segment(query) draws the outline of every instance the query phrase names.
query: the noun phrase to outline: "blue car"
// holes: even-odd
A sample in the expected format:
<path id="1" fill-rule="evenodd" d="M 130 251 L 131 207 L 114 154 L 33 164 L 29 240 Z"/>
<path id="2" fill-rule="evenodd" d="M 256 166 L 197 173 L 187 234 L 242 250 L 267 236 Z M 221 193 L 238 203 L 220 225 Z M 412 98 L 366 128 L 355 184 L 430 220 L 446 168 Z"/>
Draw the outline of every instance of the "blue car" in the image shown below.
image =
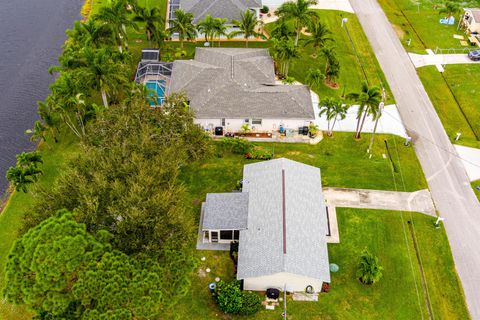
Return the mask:
<path id="1" fill-rule="evenodd" d="M 468 55 L 468 59 L 469 58 L 473 61 L 479 61 L 480 59 L 480 50 L 473 50 L 475 51 L 471 51 Z"/>

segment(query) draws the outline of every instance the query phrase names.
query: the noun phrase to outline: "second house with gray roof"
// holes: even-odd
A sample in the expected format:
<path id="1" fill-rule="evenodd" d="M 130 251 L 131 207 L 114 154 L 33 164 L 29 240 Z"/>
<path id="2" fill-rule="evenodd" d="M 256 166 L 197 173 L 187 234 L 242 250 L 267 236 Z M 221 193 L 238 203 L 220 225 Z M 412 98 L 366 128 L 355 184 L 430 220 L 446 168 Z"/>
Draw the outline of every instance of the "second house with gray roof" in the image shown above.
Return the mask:
<path id="1" fill-rule="evenodd" d="M 196 48 L 194 60 L 178 60 L 174 62 L 169 86 L 168 93 L 185 92 L 189 99 L 191 108 L 195 115 L 196 123 L 208 130 L 221 127 L 227 132 L 239 132 L 243 124 L 248 124 L 253 131 L 260 132 L 268 132 L 277 131 L 282 127 L 286 129 L 296 129 L 300 127 L 307 126 L 315 119 L 311 93 L 308 87 L 304 85 L 285 85 L 275 80 L 274 62 L 266 49 L 212 48 Z"/>

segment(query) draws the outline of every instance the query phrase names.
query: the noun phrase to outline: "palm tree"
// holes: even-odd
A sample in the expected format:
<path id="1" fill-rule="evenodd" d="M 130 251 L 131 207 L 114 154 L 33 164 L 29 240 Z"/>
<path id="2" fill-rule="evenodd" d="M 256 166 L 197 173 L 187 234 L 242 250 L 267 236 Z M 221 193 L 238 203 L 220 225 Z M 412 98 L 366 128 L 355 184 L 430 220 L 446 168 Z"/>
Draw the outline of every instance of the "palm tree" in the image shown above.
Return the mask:
<path id="1" fill-rule="evenodd" d="M 48 103 L 39 101 L 41 102 L 38 102 L 38 113 L 40 117 L 43 121 L 44 122 L 44 126 L 50 131 L 50 134 L 53 138 L 55 143 L 59 142 L 58 141 L 57 137 L 59 122 L 58 114 L 55 111 Z"/>
<path id="2" fill-rule="evenodd" d="M 357 122 L 355 138 L 360 140 L 361 136 L 361 133 L 365 119 L 368 113 L 370 108 L 374 108 L 378 106 L 382 99 L 381 89 L 377 86 L 368 87 L 370 86 L 365 82 L 363 81 L 361 91 L 357 93 L 351 93 L 347 94 L 347 98 L 360 106 L 357 113 Z"/>
<path id="3" fill-rule="evenodd" d="M 38 152 L 34 151 L 32 152 L 22 152 L 21 154 L 17 154 L 16 157 L 17 161 L 17 165 L 24 166 L 29 167 L 27 166 L 32 166 L 36 168 L 37 169 L 39 164 L 43 164 L 43 161 L 41 156 Z"/>
<path id="4" fill-rule="evenodd" d="M 317 4 L 317 0 L 299 0 L 295 1 L 289 1 L 284 3 L 276 10 L 275 14 L 282 20 L 289 21 L 293 21 L 296 33 L 295 40 L 295 45 L 298 45 L 299 36 L 302 28 L 312 25 L 318 18 L 318 14 L 314 11 L 309 9 L 310 6 Z"/>
<path id="5" fill-rule="evenodd" d="M 30 141 L 34 142 L 40 140 L 38 141 L 42 141 L 46 142 L 46 133 L 48 129 L 47 128 L 40 120 L 36 120 L 38 121 L 35 121 L 33 129 L 27 129 L 24 134 L 30 135 Z"/>
<path id="6" fill-rule="evenodd" d="M 339 98 L 328 97 L 321 100 L 319 104 L 320 110 L 319 116 L 325 115 L 328 121 L 327 128 L 327 135 L 331 137 L 333 134 L 333 130 L 337 120 L 341 120 L 345 119 L 348 107 Z M 332 118 L 334 123 L 330 126 Z"/>
<path id="7" fill-rule="evenodd" d="M 358 265 L 357 275 L 362 283 L 369 285 L 378 282 L 382 276 L 383 267 L 379 265 L 378 258 L 372 254 L 365 248 L 360 257 L 359 266 Z"/>
<path id="8" fill-rule="evenodd" d="M 307 84 L 311 87 L 316 87 L 320 86 L 320 85 L 325 78 L 325 76 L 323 72 L 319 69 L 309 69 L 306 76 L 306 80 Z"/>
<path id="9" fill-rule="evenodd" d="M 260 27 L 262 23 L 251 10 L 247 10 L 246 12 L 241 14 L 241 20 L 232 20 L 234 26 L 239 28 L 239 30 L 232 31 L 229 35 L 230 39 L 238 35 L 243 35 L 246 42 L 245 45 L 248 49 L 248 42 L 250 37 L 263 37 L 262 33 L 257 32 L 258 28 Z"/>
<path id="10" fill-rule="evenodd" d="M 101 7 L 98 13 L 93 16 L 93 19 L 101 22 L 110 28 L 115 37 L 119 51 L 123 53 L 123 45 L 128 51 L 128 43 L 126 27 L 131 27 L 137 29 L 136 23 L 130 19 L 128 9 L 129 3 L 124 0 L 112 0 L 109 5 Z"/>
<path id="11" fill-rule="evenodd" d="M 293 39 L 281 39 L 271 38 L 272 43 L 271 52 L 273 57 L 276 61 L 279 70 L 279 74 L 286 78 L 288 77 L 289 67 L 290 62 L 295 59 L 300 57 L 300 51 L 298 47 L 294 43 Z"/>
<path id="12" fill-rule="evenodd" d="M 325 78 L 327 83 L 331 84 L 335 84 L 340 70 L 340 65 L 338 60 L 336 56 L 336 52 L 334 48 L 335 47 L 328 46 L 330 47 L 326 47 L 322 48 L 320 52 L 322 56 L 324 56 L 326 61 L 325 64 Z"/>
<path id="13" fill-rule="evenodd" d="M 108 102 L 107 95 L 109 94 L 118 92 L 121 87 L 127 82 L 127 75 L 128 71 L 124 63 L 119 63 L 109 48 L 103 48 L 99 50 L 85 50 L 85 57 L 86 63 L 85 67 L 80 70 L 81 74 L 81 79 L 87 79 L 86 82 L 95 90 L 99 90 L 101 94 L 104 107 L 108 109 Z"/>
<path id="14" fill-rule="evenodd" d="M 331 32 L 326 25 L 319 21 L 316 23 L 314 23 L 309 27 L 308 32 L 312 35 L 305 40 L 305 45 L 312 44 L 315 49 L 318 49 L 324 47 L 329 41 L 333 41 L 333 38 L 331 36 Z"/>
<path id="15" fill-rule="evenodd" d="M 159 9 L 155 7 L 151 9 L 139 7 L 135 8 L 135 16 L 133 21 L 143 23 L 148 41 L 151 48 L 152 42 L 152 38 L 157 29 L 163 29 L 165 24 L 163 17 L 160 13 Z"/>
<path id="16" fill-rule="evenodd" d="M 275 25 L 274 29 L 271 31 L 270 35 L 272 38 L 283 39 L 288 39 L 295 36 L 295 30 L 292 30 L 291 26 L 289 24 L 284 21 L 278 21 Z"/>
<path id="17" fill-rule="evenodd" d="M 453 15 L 458 14 L 463 11 L 459 3 L 451 1 L 447 1 L 439 11 L 438 10 L 439 14 L 447 14 L 448 17 L 455 16 Z"/>
<path id="18" fill-rule="evenodd" d="M 22 191 L 26 194 L 28 185 L 38 180 L 38 175 L 42 174 L 42 170 L 38 168 L 38 165 L 43 162 L 41 155 L 37 152 L 23 152 L 16 156 L 17 162 L 15 167 L 10 167 L 7 171 L 6 177 L 8 181 L 14 185 L 17 191 Z"/>
<path id="19" fill-rule="evenodd" d="M 220 38 L 223 36 L 227 36 L 227 31 L 228 29 L 226 25 L 228 19 L 216 18 L 214 20 L 214 27 L 213 36 L 218 38 L 218 46 L 220 46 Z"/>
<path id="20" fill-rule="evenodd" d="M 213 40 L 215 29 L 216 24 L 215 20 L 211 15 L 207 15 L 203 21 L 197 24 L 197 30 L 198 32 L 203 34 L 205 38 L 205 42 L 207 42 L 210 40 L 208 39 Z"/>
<path id="21" fill-rule="evenodd" d="M 155 43 L 157 47 L 157 48 L 161 49 L 164 47 L 165 41 L 168 37 L 168 35 L 165 29 L 163 28 L 156 28 L 153 33 L 152 35 L 152 39 Z M 160 50 L 160 56 L 159 58 L 161 59 L 162 50 Z"/>
<path id="22" fill-rule="evenodd" d="M 98 48 L 104 45 L 110 45 L 115 42 L 115 38 L 110 28 L 105 24 L 101 24 L 97 21 L 93 19 L 90 19 L 86 21 L 75 21 L 74 26 L 72 29 L 65 31 L 70 40 L 81 47 L 90 46 L 94 48 Z"/>
<path id="23" fill-rule="evenodd" d="M 181 45 L 181 49 L 183 49 L 183 44 L 184 40 L 194 40 L 197 35 L 197 31 L 193 23 L 193 16 L 191 13 L 187 13 L 181 9 L 177 9 L 174 13 L 176 18 L 170 21 L 170 26 L 169 30 L 170 34 L 178 33 L 179 38 Z"/>

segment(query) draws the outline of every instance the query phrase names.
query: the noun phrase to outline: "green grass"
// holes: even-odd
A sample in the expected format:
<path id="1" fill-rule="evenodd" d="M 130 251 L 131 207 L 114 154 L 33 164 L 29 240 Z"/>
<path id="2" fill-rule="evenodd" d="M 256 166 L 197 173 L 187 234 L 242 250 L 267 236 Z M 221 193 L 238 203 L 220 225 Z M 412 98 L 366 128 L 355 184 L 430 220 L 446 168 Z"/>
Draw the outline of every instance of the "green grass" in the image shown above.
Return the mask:
<path id="1" fill-rule="evenodd" d="M 428 318 L 423 291 L 421 287 L 419 265 L 416 259 L 413 243 L 408 230 L 407 219 L 413 220 L 435 319 L 465 319 L 469 318 L 459 281 L 456 275 L 446 235 L 443 229 L 437 229 L 433 227 L 434 218 L 416 213 L 403 213 L 404 221 L 400 212 L 350 209 L 338 208 L 337 212 L 341 244 L 328 244 L 330 262 L 338 264 L 340 268 L 339 272 L 332 274 L 332 289 L 330 293 L 320 295 L 318 302 L 296 302 L 288 298 L 287 308 L 290 319 L 413 319 Z M 225 316 L 215 305 L 206 286 L 217 277 L 225 280 L 234 279 L 233 266 L 227 252 L 197 251 L 198 256 L 207 258 L 199 266 L 200 271 L 211 267 L 211 272 L 205 276 L 196 275 L 192 282 L 192 287 L 188 294 L 175 309 L 175 313 L 179 319 L 210 319 L 214 318 L 233 319 L 254 318 Z M 384 268 L 383 277 L 378 284 L 371 286 L 363 286 L 356 277 L 356 265 L 359 254 L 366 247 L 378 257 L 381 264 Z M 260 319 L 280 319 L 282 308 L 271 311 L 262 310 L 255 318 Z"/>
<path id="2" fill-rule="evenodd" d="M 480 191 L 476 189 L 475 188 L 475 187 L 480 186 L 480 180 L 476 180 L 476 181 L 471 182 L 471 185 L 473 189 L 475 194 L 479 200 L 480 202 Z"/>
<path id="3" fill-rule="evenodd" d="M 33 190 L 28 193 L 16 192 L 11 196 L 7 205 L 2 212 L 0 216 L 0 282 L 3 288 L 5 263 L 11 248 L 18 235 L 18 231 L 21 227 L 24 215 L 28 214 L 33 202 L 32 194 Z M 49 147 L 45 143 L 39 148 L 44 162 L 42 168 L 44 172 L 37 183 L 39 187 L 49 188 L 61 172 L 62 167 L 68 159 L 75 154 L 78 144 L 74 137 L 69 137 L 62 139 L 59 143 Z M 2 301 L 0 304 L 0 319 L 24 319 L 31 318 L 32 315 L 20 306 L 15 306 Z"/>
<path id="4" fill-rule="evenodd" d="M 369 135 L 365 135 L 361 141 L 355 141 L 350 133 L 335 133 L 334 138 L 324 138 L 318 145 L 279 143 L 265 143 L 261 144 L 264 148 L 273 149 L 275 158 L 284 157 L 321 168 L 323 186 L 373 189 L 386 190 L 413 191 L 428 188 L 423 173 L 412 147 L 404 147 L 402 138 L 386 135 L 377 135 L 373 150 L 374 154 L 370 160 L 366 152 L 369 141 Z M 220 158 L 212 158 L 200 163 L 195 163 L 185 173 L 185 182 L 193 190 L 192 194 L 197 194 L 200 198 L 204 197 L 206 192 L 215 192 L 226 189 L 233 189 L 236 183 L 242 176 L 243 165 L 249 161 L 240 156 L 227 154 Z M 387 140 L 395 166 L 400 169 L 398 173 L 393 173 L 388 156 L 385 160 L 382 155 L 387 154 L 384 141 Z M 222 176 L 221 182 L 217 181 L 218 176 Z M 402 177 L 406 185 L 403 189 Z"/>

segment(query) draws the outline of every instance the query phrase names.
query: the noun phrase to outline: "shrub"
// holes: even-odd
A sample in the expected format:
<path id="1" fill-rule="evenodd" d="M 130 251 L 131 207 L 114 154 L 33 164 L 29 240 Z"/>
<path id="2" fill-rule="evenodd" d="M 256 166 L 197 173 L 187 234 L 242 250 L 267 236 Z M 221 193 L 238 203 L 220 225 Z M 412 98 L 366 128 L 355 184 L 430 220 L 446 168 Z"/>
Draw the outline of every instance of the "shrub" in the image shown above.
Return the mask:
<path id="1" fill-rule="evenodd" d="M 269 11 L 269 7 L 265 5 L 260 9 L 260 13 L 265 14 L 267 14 Z"/>
<path id="2" fill-rule="evenodd" d="M 359 280 L 363 283 L 368 285 L 376 283 L 382 277 L 382 273 L 383 267 L 380 266 L 377 258 L 366 249 L 365 248 L 360 257 L 360 259 L 357 274 L 359 276 Z"/>
<path id="3" fill-rule="evenodd" d="M 245 315 L 252 315 L 256 313 L 260 310 L 262 306 L 261 302 L 262 302 L 260 296 L 255 293 L 247 292 L 242 292 L 242 307 L 240 313 L 240 314 Z"/>
<path id="4" fill-rule="evenodd" d="M 318 126 L 313 123 L 310 123 L 309 128 L 309 132 L 311 137 L 315 137 L 317 135 L 318 131 L 319 131 Z"/>
<path id="5" fill-rule="evenodd" d="M 237 314 L 241 311 L 242 307 L 242 299 L 243 297 L 242 292 L 240 289 L 240 285 L 238 281 L 233 281 L 228 283 L 223 281 L 219 281 L 217 285 L 214 294 L 215 299 L 219 307 L 223 312 L 228 313 Z"/>
<path id="6" fill-rule="evenodd" d="M 261 147 L 255 146 L 249 152 L 245 153 L 245 157 L 246 159 L 263 160 L 269 160 L 273 158 L 273 152 L 270 151 Z"/>
<path id="7" fill-rule="evenodd" d="M 223 139 L 221 140 L 221 144 L 223 149 L 236 154 L 241 154 L 243 155 L 249 152 L 253 149 L 253 144 L 249 141 L 245 139 L 236 139 L 226 138 L 228 139 Z"/>

